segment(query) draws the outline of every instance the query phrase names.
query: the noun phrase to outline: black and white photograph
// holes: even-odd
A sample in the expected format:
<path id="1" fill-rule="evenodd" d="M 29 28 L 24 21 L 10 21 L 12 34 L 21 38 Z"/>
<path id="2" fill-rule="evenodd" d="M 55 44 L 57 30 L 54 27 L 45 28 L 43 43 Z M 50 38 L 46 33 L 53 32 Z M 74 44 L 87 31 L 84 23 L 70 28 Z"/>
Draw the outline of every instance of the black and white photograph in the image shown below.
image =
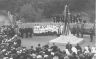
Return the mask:
<path id="1" fill-rule="evenodd" d="M 95 0 L 0 0 L 0 59 L 96 59 L 96 20 L 95 16 L 96 12 L 95 7 Z"/>

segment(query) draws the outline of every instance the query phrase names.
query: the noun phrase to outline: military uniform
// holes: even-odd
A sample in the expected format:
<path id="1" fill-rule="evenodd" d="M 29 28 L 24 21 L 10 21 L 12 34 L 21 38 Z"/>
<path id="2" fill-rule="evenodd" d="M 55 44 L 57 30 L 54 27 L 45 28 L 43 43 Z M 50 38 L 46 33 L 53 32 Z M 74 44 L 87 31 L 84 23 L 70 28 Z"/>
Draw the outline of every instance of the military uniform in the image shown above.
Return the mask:
<path id="1" fill-rule="evenodd" d="M 90 42 L 94 41 L 93 40 L 93 34 L 94 36 L 93 32 L 94 33 L 93 29 L 90 29 L 90 40 L 91 38 Z"/>
<path id="2" fill-rule="evenodd" d="M 80 30 L 81 34 L 82 39 L 83 38 L 84 30 L 84 22 L 81 26 L 81 32 Z"/>
<path id="3" fill-rule="evenodd" d="M 29 32 L 28 30 L 29 34 L 29 37 L 32 37 L 33 29 L 32 28 L 28 28 Z"/>
<path id="4" fill-rule="evenodd" d="M 23 37 L 24 33 L 24 29 L 22 28 L 19 29 L 20 35 L 23 39 L 24 35 Z"/>

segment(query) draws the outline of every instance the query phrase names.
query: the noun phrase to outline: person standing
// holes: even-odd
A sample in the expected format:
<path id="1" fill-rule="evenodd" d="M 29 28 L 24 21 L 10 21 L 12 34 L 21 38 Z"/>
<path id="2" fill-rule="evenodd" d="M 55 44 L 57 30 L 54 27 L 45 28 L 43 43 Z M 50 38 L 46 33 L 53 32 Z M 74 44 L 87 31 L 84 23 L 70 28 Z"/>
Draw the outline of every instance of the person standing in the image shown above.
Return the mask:
<path id="1" fill-rule="evenodd" d="M 71 50 L 72 46 L 73 45 L 68 42 L 66 45 L 66 49 Z"/>
<path id="2" fill-rule="evenodd" d="M 33 29 L 31 28 L 29 28 L 29 37 L 32 37 L 33 31 Z"/>
<path id="3" fill-rule="evenodd" d="M 77 50 L 78 56 L 82 51 L 82 49 L 80 45 L 78 43 L 75 47 Z"/>
<path id="4" fill-rule="evenodd" d="M 24 28 L 19 28 L 20 35 L 23 39 L 24 35 Z"/>
<path id="5" fill-rule="evenodd" d="M 92 42 L 93 41 L 94 31 L 91 27 L 90 32 L 90 40 L 91 38 L 90 42 Z"/>
<path id="6" fill-rule="evenodd" d="M 52 52 L 56 52 L 58 48 L 55 44 L 54 42 L 52 47 L 51 45 Z"/>
<path id="7" fill-rule="evenodd" d="M 76 30 L 77 37 L 79 37 L 80 28 L 79 27 L 79 23 L 75 24 L 77 25 Z"/>
<path id="8" fill-rule="evenodd" d="M 29 32 L 28 28 L 25 28 L 26 39 L 27 37 L 28 39 L 28 32 Z"/>
<path id="9" fill-rule="evenodd" d="M 86 22 L 87 21 L 83 21 L 83 23 L 81 25 L 81 32 L 80 30 L 81 34 L 82 39 L 83 38 L 84 32 L 84 26 Z"/>

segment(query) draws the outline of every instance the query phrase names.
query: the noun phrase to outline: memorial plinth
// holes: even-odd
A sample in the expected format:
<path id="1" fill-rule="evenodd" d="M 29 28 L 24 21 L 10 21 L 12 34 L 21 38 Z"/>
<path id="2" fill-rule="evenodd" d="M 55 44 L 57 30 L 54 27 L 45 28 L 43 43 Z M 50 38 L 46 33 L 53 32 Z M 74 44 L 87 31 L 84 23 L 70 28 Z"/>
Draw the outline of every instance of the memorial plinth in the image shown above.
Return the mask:
<path id="1" fill-rule="evenodd" d="M 59 43 L 63 44 L 67 44 L 69 42 L 74 45 L 76 45 L 78 43 L 82 43 L 83 42 L 83 38 L 79 38 L 71 34 L 67 35 L 62 35 L 59 37 L 55 39 L 49 41 L 49 43 L 57 43 L 61 44 Z"/>
<path id="2" fill-rule="evenodd" d="M 64 22 L 65 20 L 63 30 L 64 30 L 63 33 L 64 34 L 59 37 L 48 42 L 53 43 L 61 43 L 65 44 L 69 42 L 72 44 L 76 44 L 82 42 L 83 40 L 83 38 L 79 38 L 75 36 L 72 34 L 71 35 L 70 29 L 70 25 L 69 27 L 71 13 L 70 13 L 68 4 L 65 5 L 64 14 Z"/>

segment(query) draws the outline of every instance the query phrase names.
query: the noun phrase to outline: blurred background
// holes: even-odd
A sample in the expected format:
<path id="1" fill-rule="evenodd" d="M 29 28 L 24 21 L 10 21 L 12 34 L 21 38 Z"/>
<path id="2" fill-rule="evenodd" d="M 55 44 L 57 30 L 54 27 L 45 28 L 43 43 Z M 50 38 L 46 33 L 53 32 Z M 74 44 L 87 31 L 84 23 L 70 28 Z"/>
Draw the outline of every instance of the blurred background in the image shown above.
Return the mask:
<path id="1" fill-rule="evenodd" d="M 50 17 L 55 15 L 62 14 L 64 10 L 64 7 L 66 3 L 68 0 L 0 0 L 0 10 L 10 11 L 11 12 L 19 18 L 24 22 L 39 22 L 46 21 L 44 22 L 48 21 L 52 21 L 52 19 Z M 95 0 L 71 0 L 67 3 L 69 3 L 69 7 L 70 11 L 74 16 L 78 14 L 80 14 L 81 17 L 82 15 L 82 19 L 85 20 L 89 21 L 90 22 L 94 22 L 95 20 Z"/>

